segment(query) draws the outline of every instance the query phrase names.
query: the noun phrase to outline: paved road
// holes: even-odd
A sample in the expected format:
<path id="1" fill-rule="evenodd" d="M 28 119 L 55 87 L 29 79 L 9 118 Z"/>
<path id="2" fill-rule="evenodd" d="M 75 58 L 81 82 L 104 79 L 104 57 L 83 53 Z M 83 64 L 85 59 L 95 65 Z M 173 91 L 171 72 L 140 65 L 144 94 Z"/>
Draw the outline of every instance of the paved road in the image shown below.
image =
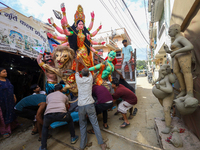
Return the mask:
<path id="1" fill-rule="evenodd" d="M 137 87 L 136 94 L 138 98 L 138 104 L 134 107 L 138 107 L 138 112 L 136 116 L 130 121 L 131 125 L 124 129 L 119 128 L 123 121 L 119 120 L 120 114 L 115 116 L 116 109 L 109 111 L 108 116 L 108 120 L 109 130 L 113 131 L 126 137 L 132 140 L 148 145 L 152 146 L 159 147 L 154 129 L 154 118 L 163 116 L 162 108 L 157 99 L 153 95 L 151 91 L 152 87 L 147 81 L 147 77 L 137 77 Z M 10 138 L 6 139 L 0 141 L 0 150 L 37 150 L 41 143 L 37 141 L 39 135 L 31 135 L 31 129 L 32 127 L 30 122 L 24 123 L 28 121 L 24 120 L 22 126 L 15 130 Z M 70 145 L 70 135 L 67 125 L 51 130 L 50 133 L 54 138 L 58 139 L 64 143 L 60 143 L 59 143 L 53 139 L 48 139 L 48 150 L 68 150 L 72 149 L 68 147 L 64 144 L 65 143 Z M 141 150 L 148 150 L 151 148 L 146 148 L 132 143 L 123 139 L 102 131 L 102 135 L 108 146 L 112 150 L 130 150 L 134 149 Z M 85 149 L 92 150 L 100 150 L 100 147 L 97 142 L 95 135 L 88 134 L 88 142 L 92 142 L 92 146 Z M 76 134 L 80 135 L 78 123 L 75 123 Z M 100 128 L 103 124 L 101 114 L 98 116 Z M 71 146 L 78 148 L 80 143 L 80 139 L 76 144 Z M 88 123 L 88 129 L 92 128 L 91 127 L 90 123 Z"/>

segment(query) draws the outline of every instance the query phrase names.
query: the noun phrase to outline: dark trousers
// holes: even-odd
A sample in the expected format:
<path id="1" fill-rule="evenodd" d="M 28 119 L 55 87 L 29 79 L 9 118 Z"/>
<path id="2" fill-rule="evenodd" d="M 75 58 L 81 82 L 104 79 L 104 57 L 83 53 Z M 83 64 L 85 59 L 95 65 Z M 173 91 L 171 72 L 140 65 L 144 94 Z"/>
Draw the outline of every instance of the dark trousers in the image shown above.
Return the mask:
<path id="1" fill-rule="evenodd" d="M 95 107 L 97 115 L 101 113 L 103 113 L 103 123 L 107 123 L 107 110 L 113 107 L 113 102 L 111 103 L 104 103 L 96 104 Z"/>
<path id="2" fill-rule="evenodd" d="M 48 129 L 50 125 L 54 122 L 59 121 L 65 121 L 69 124 L 69 128 L 71 136 L 71 137 L 75 137 L 75 135 L 74 124 L 71 116 L 69 112 L 65 113 L 61 113 L 62 112 L 58 113 L 51 113 L 44 115 L 44 118 L 42 132 L 42 137 L 41 144 L 42 144 L 41 148 L 44 149 L 42 148 L 47 148 L 47 143 L 48 133 Z"/>
<path id="3" fill-rule="evenodd" d="M 35 118 L 36 113 L 37 115 L 37 111 L 39 107 L 40 106 L 27 106 L 29 107 L 25 107 L 21 110 L 23 111 L 15 110 L 15 113 L 19 116 L 23 118 L 26 118 L 30 120 L 34 120 Z"/>

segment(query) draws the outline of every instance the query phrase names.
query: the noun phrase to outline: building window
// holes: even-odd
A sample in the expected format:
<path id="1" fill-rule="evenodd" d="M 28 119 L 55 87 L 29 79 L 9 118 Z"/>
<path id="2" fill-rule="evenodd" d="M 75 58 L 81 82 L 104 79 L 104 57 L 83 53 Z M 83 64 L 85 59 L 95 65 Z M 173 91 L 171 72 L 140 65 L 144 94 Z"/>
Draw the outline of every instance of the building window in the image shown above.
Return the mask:
<path id="1" fill-rule="evenodd" d="M 116 57 L 121 57 L 121 51 L 117 51 L 116 53 Z"/>

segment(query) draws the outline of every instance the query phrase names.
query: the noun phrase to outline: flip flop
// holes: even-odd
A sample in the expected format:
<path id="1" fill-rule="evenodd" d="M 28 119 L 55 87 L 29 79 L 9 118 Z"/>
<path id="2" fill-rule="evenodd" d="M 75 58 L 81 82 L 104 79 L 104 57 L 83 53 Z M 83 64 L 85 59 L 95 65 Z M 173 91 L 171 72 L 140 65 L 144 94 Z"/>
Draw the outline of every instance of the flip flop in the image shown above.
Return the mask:
<path id="1" fill-rule="evenodd" d="M 95 134 L 93 129 L 91 129 L 86 132 L 89 134 Z"/>
<path id="2" fill-rule="evenodd" d="M 10 135 L 9 133 L 5 133 L 4 135 L 3 133 L 3 138 L 7 138 L 11 136 Z"/>
<path id="3" fill-rule="evenodd" d="M 123 128 L 127 127 L 126 126 L 130 125 L 130 123 L 128 124 L 125 122 L 124 121 L 120 127 Z M 122 126 L 123 125 L 125 126 Z"/>

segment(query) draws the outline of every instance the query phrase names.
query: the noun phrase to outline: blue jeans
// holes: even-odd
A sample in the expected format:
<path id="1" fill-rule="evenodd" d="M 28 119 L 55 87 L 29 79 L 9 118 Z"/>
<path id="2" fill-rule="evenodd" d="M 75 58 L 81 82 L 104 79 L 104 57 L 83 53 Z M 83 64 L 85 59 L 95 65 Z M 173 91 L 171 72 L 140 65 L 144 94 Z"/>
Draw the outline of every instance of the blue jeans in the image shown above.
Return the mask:
<path id="1" fill-rule="evenodd" d="M 42 138 L 41 142 L 42 146 L 41 147 L 42 149 L 47 148 L 47 143 L 48 133 L 48 129 L 50 125 L 54 122 L 59 121 L 64 121 L 68 122 L 69 126 L 69 130 L 70 130 L 71 137 L 75 137 L 75 135 L 74 124 L 71 116 L 69 112 L 65 113 L 59 112 L 57 113 L 51 113 L 44 115 L 44 118 L 42 132 Z"/>
<path id="2" fill-rule="evenodd" d="M 83 149 L 84 149 L 87 143 L 87 121 L 86 114 L 87 114 L 92 125 L 97 139 L 98 140 L 98 144 L 102 144 L 104 143 L 102 137 L 99 126 L 97 119 L 96 112 L 94 104 L 88 104 L 90 105 L 80 106 L 79 105 L 79 109 L 78 111 L 79 115 L 79 119 L 80 131 L 81 137 L 80 148 Z"/>

